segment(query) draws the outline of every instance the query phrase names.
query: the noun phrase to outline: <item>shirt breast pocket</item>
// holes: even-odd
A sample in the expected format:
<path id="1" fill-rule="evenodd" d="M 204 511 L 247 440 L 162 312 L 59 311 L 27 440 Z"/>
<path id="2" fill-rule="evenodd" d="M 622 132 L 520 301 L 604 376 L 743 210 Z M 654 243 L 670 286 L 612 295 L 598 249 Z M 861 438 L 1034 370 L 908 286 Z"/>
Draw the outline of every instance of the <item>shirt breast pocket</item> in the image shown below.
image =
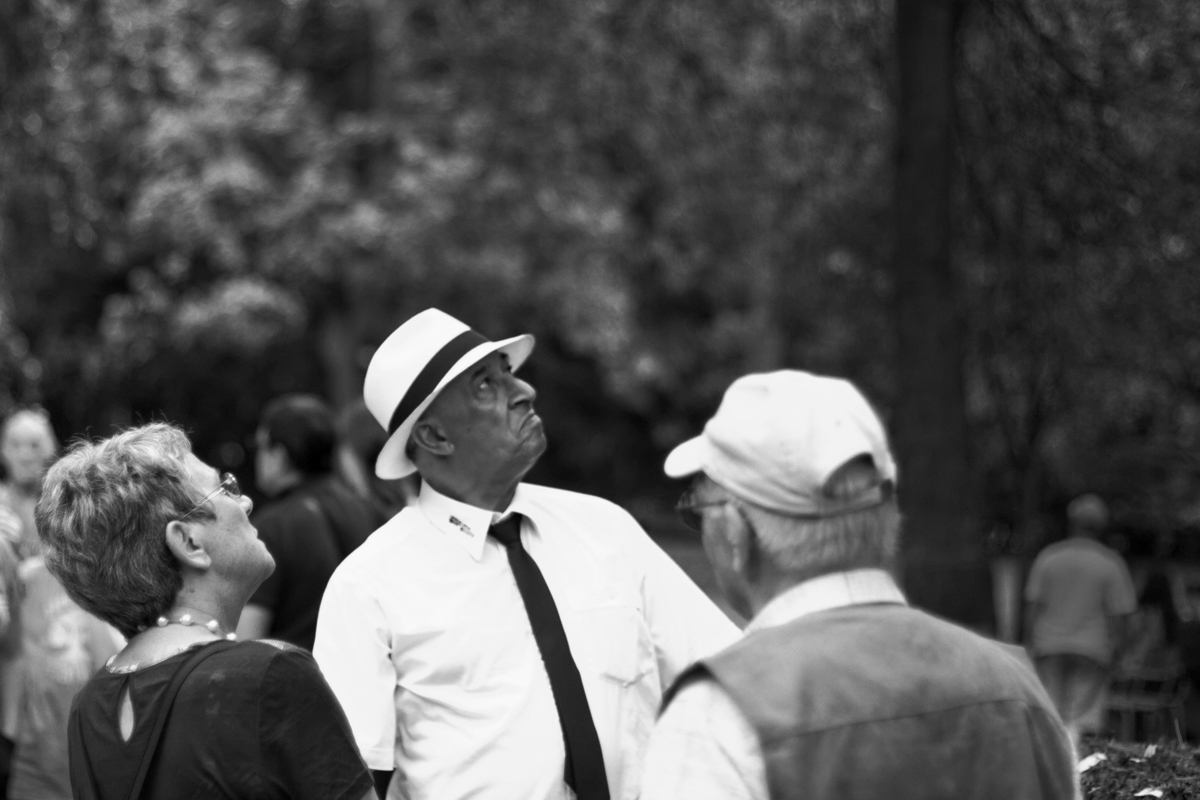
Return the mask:
<path id="1" fill-rule="evenodd" d="M 580 644 L 581 655 L 579 668 L 606 683 L 619 688 L 626 688 L 646 679 L 656 673 L 656 662 L 650 633 L 640 612 L 635 607 L 624 605 L 609 605 L 580 608 L 572 613 L 572 621 L 576 634 L 572 639 L 573 651 L 575 641 Z"/>

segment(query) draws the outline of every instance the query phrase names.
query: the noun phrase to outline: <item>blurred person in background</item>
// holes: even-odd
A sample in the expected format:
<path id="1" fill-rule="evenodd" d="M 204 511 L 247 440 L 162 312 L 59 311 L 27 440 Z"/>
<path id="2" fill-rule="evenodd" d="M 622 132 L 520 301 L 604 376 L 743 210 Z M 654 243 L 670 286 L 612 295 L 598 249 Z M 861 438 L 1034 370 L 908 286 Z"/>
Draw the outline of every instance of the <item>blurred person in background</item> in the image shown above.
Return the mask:
<path id="1" fill-rule="evenodd" d="M 44 470 L 57 450 L 57 441 L 43 411 L 21 410 L 10 415 L 0 429 L 0 464 L 4 469 L 4 477 L 0 485 L 0 797 L 7 786 L 16 730 L 18 709 L 17 674 L 15 660 L 20 648 L 20 636 L 17 621 L 21 592 L 19 569 L 22 553 L 36 549 L 36 533 L 32 512 Z"/>
<path id="2" fill-rule="evenodd" d="M 273 399 L 264 409 L 256 433 L 256 482 L 270 500 L 252 521 L 276 564 L 274 572 L 256 589 L 240 619 L 238 634 L 245 639 L 274 638 L 312 651 L 320 602 L 327 583 L 337 565 L 366 539 L 380 521 L 369 505 L 334 473 L 336 439 L 334 415 L 328 404 L 314 395 L 290 394 Z"/>
<path id="3" fill-rule="evenodd" d="M 1120 659 L 1129 617 L 1137 608 L 1134 584 L 1122 556 L 1098 540 L 1110 521 L 1107 506 L 1096 494 L 1086 494 L 1074 499 L 1067 508 L 1068 538 L 1043 549 L 1033 563 L 1025 590 L 1028 643 L 1041 679 L 1073 737 L 1102 731 L 1107 690 L 1113 664 Z"/>
<path id="4" fill-rule="evenodd" d="M 68 774 L 68 720 L 72 703 L 91 675 L 123 646 L 118 632 L 74 603 L 39 555 L 21 564 L 23 596 L 20 608 L 21 651 L 16 663 L 18 678 L 15 740 L 8 787 L 9 800 L 70 800 L 72 794 Z"/>
<path id="5" fill-rule="evenodd" d="M 1143 669 L 1162 670 L 1182 669 L 1182 659 L 1179 644 L 1180 615 L 1177 608 L 1169 574 L 1160 566 L 1149 572 L 1137 600 L 1137 608 L 1130 618 L 1125 646 L 1118 667 L 1119 671 L 1127 673 Z"/>
<path id="6" fill-rule="evenodd" d="M 381 525 L 405 507 L 416 500 L 420 490 L 420 478 L 415 474 L 398 479 L 385 480 L 375 474 L 374 465 L 388 438 L 387 433 L 371 414 L 360 397 L 344 408 L 338 417 L 339 445 L 337 458 L 339 470 L 347 480 L 373 507 Z"/>
<path id="7" fill-rule="evenodd" d="M 14 800 L 68 800 L 71 796 L 67 773 L 67 722 L 72 700 L 91 674 L 120 648 L 118 633 L 73 603 L 59 583 L 46 569 L 34 518 L 34 508 L 41 489 L 43 476 L 57 453 L 57 443 L 48 418 L 42 411 L 17 411 L 5 423 L 0 444 L 0 454 L 8 474 L 0 496 L 20 525 L 15 535 L 6 530 L 4 539 L 24 556 L 17 570 L 18 582 L 11 606 L 13 622 L 6 652 L 4 691 L 4 734 L 14 741 L 6 795 Z"/>
<path id="8" fill-rule="evenodd" d="M 1068 798 L 1078 793 L 1076 769 L 1069 737 L 1023 653 L 908 606 L 892 575 L 901 521 L 895 493 L 896 471 L 881 423 L 865 399 L 850 382 L 791 370 L 743 377 L 733 383 L 701 435 L 678 446 L 664 464 L 668 476 L 694 477 L 678 508 L 686 523 L 699 533 L 723 594 L 750 621 L 742 640 L 688 670 L 669 691 L 649 745 L 641 800 L 756 800 L 794 798 L 841 800 Z"/>
<path id="9" fill-rule="evenodd" d="M 40 546 L 34 522 L 34 510 L 40 493 L 43 474 L 57 453 L 58 443 L 47 414 L 39 409 L 23 409 L 15 412 L 6 419 L 0 432 L 0 459 L 3 463 L 5 475 L 0 485 L 0 505 L 15 518 L 15 524 L 8 514 L 0 522 L 0 535 L 11 542 L 22 560 L 39 554 Z"/>
<path id="10" fill-rule="evenodd" d="M 736 639 L 737 629 L 623 509 L 600 498 L 521 482 L 548 446 L 533 388 L 514 374 L 533 350 L 534 338 L 525 334 L 494 343 L 447 314 L 431 308 L 407 320 L 382 343 L 372 358 L 363 387 L 367 406 L 390 435 L 376 462 L 376 473 L 385 480 L 421 473 L 420 497 L 385 524 L 335 571 L 322 602 L 314 654 L 347 713 L 361 750 L 381 792 L 394 800 L 514 799 L 527 800 L 633 800 L 638 796 L 644 747 L 665 686 L 688 664 Z"/>
<path id="11" fill-rule="evenodd" d="M 70 717 L 70 779 L 76 798 L 95 800 L 213 798 L 356 800 L 374 798 L 371 780 L 351 738 L 346 719 L 309 653 L 281 642 L 237 642 L 234 630 L 247 599 L 275 565 L 248 518 L 252 506 L 230 474 L 221 475 L 194 455 L 184 432 L 167 424 L 152 424 L 94 443 L 78 443 L 49 472 L 37 516 L 48 565 L 77 603 L 118 628 L 129 641 L 83 688 Z"/>

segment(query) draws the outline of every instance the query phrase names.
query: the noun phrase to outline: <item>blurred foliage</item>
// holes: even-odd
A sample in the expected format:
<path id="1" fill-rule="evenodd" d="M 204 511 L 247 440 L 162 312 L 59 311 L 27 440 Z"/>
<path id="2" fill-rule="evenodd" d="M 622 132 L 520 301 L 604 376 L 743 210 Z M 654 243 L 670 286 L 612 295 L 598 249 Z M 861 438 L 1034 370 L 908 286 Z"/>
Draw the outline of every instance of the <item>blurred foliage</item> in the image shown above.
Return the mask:
<path id="1" fill-rule="evenodd" d="M 985 489 L 993 515 L 1018 528 L 1038 527 L 1042 513 L 1078 491 L 1094 489 L 1113 499 L 1118 519 L 1131 528 L 1170 529 L 1182 525 L 1200 495 L 1200 318 L 1195 313 L 1200 296 L 1197 162 L 1190 156 L 1200 144 L 1200 132 L 1193 123 L 1200 100 L 1200 8 L 1188 2 L 1097 0 L 994 0 L 970 5 L 962 29 L 960 104 L 963 215 L 959 258 L 970 296 L 974 350 L 968 364 L 968 386 Z"/>
<path id="2" fill-rule="evenodd" d="M 529 368 L 553 443 L 535 479 L 609 494 L 648 510 L 676 489 L 660 476 L 661 455 L 698 428 L 737 374 L 788 365 L 856 379 L 887 414 L 894 385 L 889 273 L 893 84 L 891 5 L 880 0 L 436 0 L 391 3 L 380 0 L 23 0 L 0 10 L 0 329 L 3 402 L 44 402 L 63 436 L 161 416 L 184 423 L 213 463 L 246 470 L 244 449 L 262 403 L 281 390 L 319 390 L 341 403 L 354 394 L 373 347 L 410 313 L 436 304 L 495 337 L 529 329 L 541 342 Z M 1200 339 L 1197 202 L 1200 9 L 1188 0 L 973 0 L 961 18 L 955 244 L 969 337 L 965 377 L 986 528 L 1038 528 L 1073 492 L 1095 488 L 1116 498 L 1117 514 L 1151 527 L 1171 526 L 1200 493 Z"/>

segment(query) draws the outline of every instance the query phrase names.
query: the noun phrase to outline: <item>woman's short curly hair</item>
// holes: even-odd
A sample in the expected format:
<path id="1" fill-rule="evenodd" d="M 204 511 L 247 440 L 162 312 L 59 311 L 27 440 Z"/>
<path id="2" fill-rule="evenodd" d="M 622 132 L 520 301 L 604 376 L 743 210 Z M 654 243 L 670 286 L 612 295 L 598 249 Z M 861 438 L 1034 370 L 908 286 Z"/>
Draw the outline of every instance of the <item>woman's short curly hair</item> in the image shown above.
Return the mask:
<path id="1" fill-rule="evenodd" d="M 197 486 L 183 461 L 192 448 L 184 432 L 170 424 L 156 423 L 124 431 L 106 440 L 76 442 L 48 472 L 36 510 L 37 529 L 44 545 L 47 567 L 61 582 L 71 598 L 92 614 L 114 625 L 126 638 L 134 635 L 172 606 L 183 583 L 179 564 L 166 545 L 165 532 L 168 523 L 187 515 L 198 522 L 215 518 L 209 507 L 194 508 L 204 499 L 203 487 Z"/>

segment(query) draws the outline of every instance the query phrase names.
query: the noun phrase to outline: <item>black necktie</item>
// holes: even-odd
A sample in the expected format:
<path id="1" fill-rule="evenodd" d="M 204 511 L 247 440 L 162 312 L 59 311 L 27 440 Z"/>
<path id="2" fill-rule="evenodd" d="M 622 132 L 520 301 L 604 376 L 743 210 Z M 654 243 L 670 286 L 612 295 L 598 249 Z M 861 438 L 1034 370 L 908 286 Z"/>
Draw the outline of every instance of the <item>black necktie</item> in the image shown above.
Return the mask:
<path id="1" fill-rule="evenodd" d="M 566 756 L 564 779 L 575 792 L 578 800 L 610 800 L 602 752 L 580 676 L 572 656 L 563 626 L 553 598 L 538 566 L 520 543 L 521 514 L 513 514 L 490 528 L 489 533 L 504 545 L 510 565 L 529 618 L 534 636 L 546 669 L 564 737 Z"/>

